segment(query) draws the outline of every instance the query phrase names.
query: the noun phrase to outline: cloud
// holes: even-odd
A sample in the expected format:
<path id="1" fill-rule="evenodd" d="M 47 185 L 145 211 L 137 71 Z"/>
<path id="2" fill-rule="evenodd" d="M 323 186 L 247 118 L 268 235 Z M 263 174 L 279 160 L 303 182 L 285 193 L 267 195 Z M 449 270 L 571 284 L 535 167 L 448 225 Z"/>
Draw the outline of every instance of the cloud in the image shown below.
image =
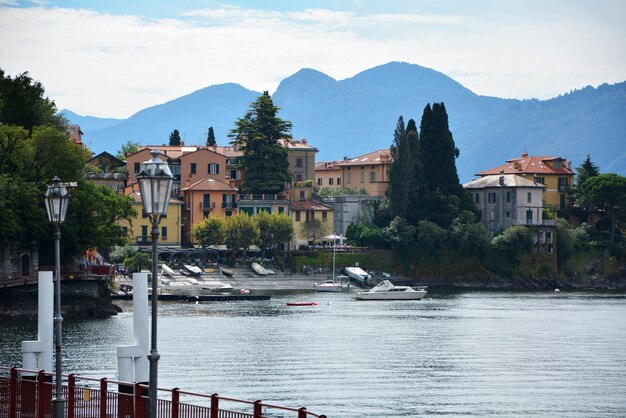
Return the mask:
<path id="1" fill-rule="evenodd" d="M 507 97 L 551 97 L 583 85 L 620 81 L 626 71 L 624 31 L 593 21 L 583 21 L 577 14 L 555 22 L 548 15 L 540 19 L 483 19 L 475 15 L 456 13 L 370 13 L 310 8 L 293 11 L 261 10 L 227 6 L 185 12 L 175 18 L 151 19 L 133 15 L 114 15 L 91 10 L 54 7 L 15 8 L 7 6 L 0 8 L 0 39 L 4 40 L 0 53 L 0 62 L 6 73 L 15 74 L 28 71 L 47 88 L 47 93 L 58 105 L 80 113 L 111 117 L 126 117 L 139 110 L 214 84 L 235 82 L 258 91 L 275 89 L 280 80 L 305 67 L 317 69 L 337 79 L 350 77 L 362 70 L 391 61 L 405 61 L 429 67 L 448 74 L 479 94 Z"/>

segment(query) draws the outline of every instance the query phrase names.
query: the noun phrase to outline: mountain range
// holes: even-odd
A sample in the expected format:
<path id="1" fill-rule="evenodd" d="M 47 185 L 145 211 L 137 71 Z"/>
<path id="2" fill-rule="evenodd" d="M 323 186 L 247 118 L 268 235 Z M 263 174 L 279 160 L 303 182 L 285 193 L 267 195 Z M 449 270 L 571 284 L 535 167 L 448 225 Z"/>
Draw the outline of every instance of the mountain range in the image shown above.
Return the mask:
<path id="1" fill-rule="evenodd" d="M 280 108 L 279 117 L 293 123 L 293 138 L 305 138 L 320 150 L 316 160 L 323 161 L 353 157 L 390 146 L 398 117 L 413 118 L 419 125 L 423 109 L 428 103 L 444 102 L 448 113 L 450 129 L 460 153 L 456 166 L 462 182 L 469 181 L 475 173 L 498 165 L 525 152 L 531 155 L 553 155 L 571 160 L 574 167 L 578 166 L 589 153 L 602 172 L 626 173 L 626 82 L 581 88 L 548 100 L 528 100 L 506 99 L 478 95 L 444 74 L 415 64 L 393 62 L 366 70 L 350 78 L 338 81 L 314 69 L 303 69 L 282 81 L 272 96 L 274 103 Z M 209 126 L 213 126 L 218 144 L 225 145 L 229 142 L 227 136 L 237 118 L 242 117 L 250 105 L 261 93 L 249 90 L 238 84 L 229 83 L 210 86 L 171 101 L 141 110 L 127 119 L 108 119 L 78 115 L 68 110 L 61 111 L 72 123 L 79 124 L 84 133 L 83 141 L 95 153 L 106 151 L 114 154 L 129 140 L 146 145 L 166 144 L 172 130 L 178 129 L 186 145 L 201 145 L 205 143 Z"/>

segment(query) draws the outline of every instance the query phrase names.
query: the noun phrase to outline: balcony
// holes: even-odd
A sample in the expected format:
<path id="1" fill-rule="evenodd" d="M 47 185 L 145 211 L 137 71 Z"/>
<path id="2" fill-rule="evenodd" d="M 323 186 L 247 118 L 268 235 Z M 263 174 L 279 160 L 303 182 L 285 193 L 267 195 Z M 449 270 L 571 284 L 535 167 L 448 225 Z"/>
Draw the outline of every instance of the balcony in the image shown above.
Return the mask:
<path id="1" fill-rule="evenodd" d="M 225 209 L 233 209 L 237 208 L 237 203 L 235 202 L 222 202 L 222 208 Z"/>
<path id="2" fill-rule="evenodd" d="M 279 194 L 247 194 L 243 193 L 239 197 L 241 201 L 267 201 L 284 200 L 286 199 L 285 195 L 281 193 Z"/>
<path id="3" fill-rule="evenodd" d="M 199 202 L 200 209 L 203 210 L 214 210 L 215 208 L 215 202 Z"/>

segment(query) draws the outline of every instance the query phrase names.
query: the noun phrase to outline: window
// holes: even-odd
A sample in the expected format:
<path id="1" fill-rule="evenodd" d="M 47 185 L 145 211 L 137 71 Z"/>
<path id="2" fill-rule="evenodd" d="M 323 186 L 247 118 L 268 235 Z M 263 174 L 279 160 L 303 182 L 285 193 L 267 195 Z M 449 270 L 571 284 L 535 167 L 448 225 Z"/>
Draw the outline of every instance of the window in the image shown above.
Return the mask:
<path id="1" fill-rule="evenodd" d="M 322 213 L 322 221 L 326 222 L 327 220 L 327 213 L 328 212 L 324 211 Z"/>
<path id="2" fill-rule="evenodd" d="M 145 242 L 146 240 L 147 242 L 148 230 L 148 226 L 146 225 L 141 225 L 141 240 Z"/>
<path id="3" fill-rule="evenodd" d="M 203 197 L 203 207 L 205 208 L 209 208 L 210 206 L 210 194 L 204 194 Z"/>
<path id="4" fill-rule="evenodd" d="M 532 194 L 533 193 L 529 192 L 527 194 L 527 203 L 532 203 Z"/>
<path id="5" fill-rule="evenodd" d="M 134 165 L 134 173 L 136 174 L 140 172 L 140 164 L 139 162 L 135 162 Z"/>
<path id="6" fill-rule="evenodd" d="M 279 208 L 278 206 L 278 212 L 279 214 L 283 214 L 284 212 L 284 207 L 280 206 Z"/>
<path id="7" fill-rule="evenodd" d="M 477 193 L 475 195 L 475 202 L 476 204 L 480 203 L 480 195 L 481 194 Z"/>
<path id="8" fill-rule="evenodd" d="M 238 180 L 240 178 L 239 171 L 240 170 L 230 170 L 230 176 L 229 174 L 230 179 Z"/>
<path id="9" fill-rule="evenodd" d="M 296 161 L 296 167 L 303 167 L 303 162 L 302 158 L 297 158 Z"/>
<path id="10" fill-rule="evenodd" d="M 531 211 L 530 209 L 526 211 L 526 224 L 528 225 L 532 225 L 533 219 L 532 209 Z"/>
<path id="11" fill-rule="evenodd" d="M 351 173 L 349 173 L 351 172 L 347 173 L 346 178 L 346 182 L 347 184 L 351 184 Z"/>
<path id="12" fill-rule="evenodd" d="M 506 211 L 505 214 L 506 218 L 510 218 L 510 211 Z"/>
<path id="13" fill-rule="evenodd" d="M 337 185 L 341 185 L 341 179 L 339 176 L 337 179 Z"/>
<path id="14" fill-rule="evenodd" d="M 142 209 L 142 218 L 147 218 L 147 213 L 146 215 L 145 209 Z"/>
<path id="15" fill-rule="evenodd" d="M 364 183 L 365 181 L 365 173 L 366 172 L 362 171 L 360 173 L 360 183 Z"/>
<path id="16" fill-rule="evenodd" d="M 545 185 L 545 177 L 536 177 L 535 179 L 535 183 L 537 184 L 541 184 Z"/>
<path id="17" fill-rule="evenodd" d="M 333 185 L 333 180 L 334 180 L 332 177 L 328 179 L 328 183 L 329 185 Z"/>
<path id="18" fill-rule="evenodd" d="M 302 181 L 303 178 L 301 173 L 297 174 L 296 175 L 296 181 Z"/>
<path id="19" fill-rule="evenodd" d="M 322 178 L 318 178 L 317 181 L 317 185 L 319 186 L 323 185 L 322 184 L 323 179 Z"/>
<path id="20" fill-rule="evenodd" d="M 162 239 L 167 239 L 167 228 L 166 226 L 162 226 L 161 229 L 161 235 Z"/>
<path id="21" fill-rule="evenodd" d="M 488 193 L 488 203 L 496 203 L 496 193 Z"/>
<path id="22" fill-rule="evenodd" d="M 209 165 L 208 163 L 208 174 L 213 174 L 211 175 L 219 174 L 219 164 L 214 163 L 210 163 Z"/>
<path id="23" fill-rule="evenodd" d="M 191 174 L 196 174 L 196 163 L 192 163 L 191 162 L 190 167 Z"/>
<path id="24" fill-rule="evenodd" d="M 560 209 L 563 210 L 565 209 L 566 205 L 566 201 L 565 194 L 561 194 L 560 197 Z"/>
<path id="25" fill-rule="evenodd" d="M 300 193 L 300 201 L 302 201 L 306 200 L 306 195 L 304 190 L 301 190 Z"/>
<path id="26" fill-rule="evenodd" d="M 301 220 L 301 215 L 300 211 L 295 211 L 295 220 L 296 222 L 300 222 Z"/>
<path id="27" fill-rule="evenodd" d="M 128 227 L 125 226 L 123 227 L 122 228 L 124 236 L 128 236 Z"/>
<path id="28" fill-rule="evenodd" d="M 375 171 L 371 171 L 370 173 L 370 177 L 369 179 L 370 183 L 375 183 L 376 181 L 376 173 Z"/>
<path id="29" fill-rule="evenodd" d="M 508 191 L 506 193 L 506 202 L 509 203 L 511 202 L 511 193 L 512 192 Z"/>
<path id="30" fill-rule="evenodd" d="M 568 189 L 569 185 L 568 178 L 566 177 L 559 177 L 558 180 L 558 190 L 561 191 L 565 191 Z"/>

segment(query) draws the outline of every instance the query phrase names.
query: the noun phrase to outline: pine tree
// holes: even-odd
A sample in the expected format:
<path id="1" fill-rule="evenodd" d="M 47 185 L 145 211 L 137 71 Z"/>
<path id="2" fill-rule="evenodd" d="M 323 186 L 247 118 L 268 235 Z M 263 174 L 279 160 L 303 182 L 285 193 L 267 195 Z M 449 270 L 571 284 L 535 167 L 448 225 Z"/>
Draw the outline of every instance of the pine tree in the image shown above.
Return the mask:
<path id="1" fill-rule="evenodd" d="M 391 157 L 391 161 L 388 174 L 389 178 L 389 184 L 387 193 L 390 211 L 393 218 L 397 217 L 406 218 L 408 212 L 409 202 L 409 179 L 411 175 L 410 153 L 407 142 L 406 133 L 403 117 L 399 116 L 394 133 L 394 139 L 390 149 Z"/>
<path id="2" fill-rule="evenodd" d="M 580 187 L 586 180 L 592 177 L 599 175 L 600 173 L 598 166 L 593 162 L 591 161 L 589 153 L 586 158 L 582 164 L 577 168 L 576 184 Z"/>
<path id="3" fill-rule="evenodd" d="M 172 146 L 180 146 L 181 144 L 181 138 L 178 130 L 176 129 L 173 130 L 169 137 L 169 145 Z"/>
<path id="4" fill-rule="evenodd" d="M 235 123 L 235 128 L 230 132 L 229 137 L 233 138 L 232 143 L 244 153 L 240 160 L 240 166 L 245 169 L 245 175 L 242 182 L 241 188 L 244 192 L 261 193 L 277 193 L 283 190 L 285 182 L 291 178 L 288 170 L 287 149 L 278 142 L 280 139 L 288 137 L 292 124 L 277 117 L 278 109 L 273 103 L 269 94 L 266 90 L 250 107 L 243 118 L 239 118 Z"/>
<path id="5" fill-rule="evenodd" d="M 206 145 L 209 146 L 216 146 L 216 141 L 214 131 L 212 126 L 211 126 L 208 131 L 208 137 L 207 135 Z"/>

